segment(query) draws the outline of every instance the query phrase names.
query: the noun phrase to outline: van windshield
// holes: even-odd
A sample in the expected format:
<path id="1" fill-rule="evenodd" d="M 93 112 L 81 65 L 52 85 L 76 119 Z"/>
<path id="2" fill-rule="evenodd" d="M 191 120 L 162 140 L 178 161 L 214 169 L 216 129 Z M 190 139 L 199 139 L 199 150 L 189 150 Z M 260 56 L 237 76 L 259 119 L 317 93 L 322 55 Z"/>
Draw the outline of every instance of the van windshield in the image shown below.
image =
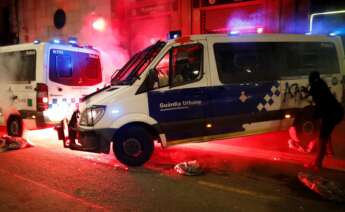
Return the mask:
<path id="1" fill-rule="evenodd" d="M 102 82 L 102 76 L 100 60 L 99 55 L 90 53 L 72 51 L 57 49 L 50 49 L 49 68 L 49 80 L 65 85 L 72 86 L 90 86 L 98 84 Z"/>
<path id="2" fill-rule="evenodd" d="M 146 68 L 157 55 L 160 51 L 166 44 L 166 43 L 162 41 L 158 41 L 158 42 L 137 53 L 116 73 L 114 75 L 111 80 L 111 84 L 114 85 L 128 85 L 132 84 L 135 80 L 139 78 L 139 77 Z"/>

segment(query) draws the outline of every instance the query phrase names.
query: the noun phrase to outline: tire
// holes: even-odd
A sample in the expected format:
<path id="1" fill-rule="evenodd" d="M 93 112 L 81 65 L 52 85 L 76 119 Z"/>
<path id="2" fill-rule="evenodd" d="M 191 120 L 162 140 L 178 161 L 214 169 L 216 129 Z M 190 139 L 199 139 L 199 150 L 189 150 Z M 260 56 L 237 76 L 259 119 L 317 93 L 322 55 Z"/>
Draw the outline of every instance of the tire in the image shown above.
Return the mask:
<path id="1" fill-rule="evenodd" d="M 300 111 L 297 115 L 295 119 L 293 124 L 296 129 L 296 135 L 299 140 L 302 147 L 307 147 L 310 141 L 317 139 L 319 135 L 320 125 L 320 121 L 314 117 L 314 109 L 312 106 L 308 106 Z"/>
<path id="2" fill-rule="evenodd" d="M 140 166 L 147 162 L 150 158 L 153 152 L 154 148 L 153 136 L 144 128 L 139 126 L 132 126 L 121 130 L 115 139 L 113 146 L 113 150 L 116 157 L 120 162 L 126 165 L 131 166 Z"/>
<path id="3" fill-rule="evenodd" d="M 21 118 L 17 116 L 10 116 L 7 123 L 7 133 L 9 136 L 20 137 L 23 135 L 23 126 Z"/>

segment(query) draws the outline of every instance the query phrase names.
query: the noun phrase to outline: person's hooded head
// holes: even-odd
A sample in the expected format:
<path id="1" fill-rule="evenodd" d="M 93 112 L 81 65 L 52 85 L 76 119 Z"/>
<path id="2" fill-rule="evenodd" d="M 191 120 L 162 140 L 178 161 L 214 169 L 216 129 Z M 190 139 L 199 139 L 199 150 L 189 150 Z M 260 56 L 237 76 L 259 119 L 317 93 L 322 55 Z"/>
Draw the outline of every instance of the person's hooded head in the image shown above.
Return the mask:
<path id="1" fill-rule="evenodd" d="M 316 71 L 314 71 L 310 73 L 309 78 L 309 84 L 311 84 L 319 80 L 320 80 L 320 73 Z"/>

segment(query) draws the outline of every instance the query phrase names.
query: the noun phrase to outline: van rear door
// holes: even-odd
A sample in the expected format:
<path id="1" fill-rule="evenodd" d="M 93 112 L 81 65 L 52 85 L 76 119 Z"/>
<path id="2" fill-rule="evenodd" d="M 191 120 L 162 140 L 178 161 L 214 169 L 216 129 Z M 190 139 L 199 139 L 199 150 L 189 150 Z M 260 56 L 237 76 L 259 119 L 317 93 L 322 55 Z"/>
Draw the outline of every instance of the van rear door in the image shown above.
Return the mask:
<path id="1" fill-rule="evenodd" d="M 100 59 L 99 55 L 94 51 L 79 48 L 75 49 L 66 49 L 55 47 L 48 50 L 49 52 L 49 72 L 48 76 L 49 96 L 49 109 L 46 114 L 52 122 L 59 121 L 66 117 L 70 117 L 74 111 L 78 108 L 80 99 L 84 96 L 97 90 L 97 86 L 102 87 L 102 73 Z"/>
<path id="2" fill-rule="evenodd" d="M 36 96 L 35 88 L 36 84 L 36 79 L 37 53 L 35 49 L 29 49 L 27 50 L 21 50 L 9 52 L 4 52 L 0 54 L 1 74 L 1 78 L 3 86 L 4 86 L 1 92 L 1 97 L 4 103 L 2 107 L 12 108 L 18 111 L 23 110 L 36 111 L 36 106 L 35 102 Z"/>
<path id="3" fill-rule="evenodd" d="M 263 42 L 218 42 L 216 40 L 213 46 L 216 70 L 215 73 L 218 73 L 219 84 L 216 83 L 208 93 L 208 97 L 210 104 L 207 117 L 214 127 L 208 130 L 208 135 L 219 135 L 229 133 L 238 132 L 249 133 L 253 131 L 258 131 L 265 130 L 265 128 L 274 126 L 269 121 L 279 120 L 281 116 L 280 105 L 281 107 L 281 99 L 279 73 L 279 58 L 275 58 L 276 54 L 274 46 L 269 43 Z M 261 124 L 251 125 L 260 122 Z"/>

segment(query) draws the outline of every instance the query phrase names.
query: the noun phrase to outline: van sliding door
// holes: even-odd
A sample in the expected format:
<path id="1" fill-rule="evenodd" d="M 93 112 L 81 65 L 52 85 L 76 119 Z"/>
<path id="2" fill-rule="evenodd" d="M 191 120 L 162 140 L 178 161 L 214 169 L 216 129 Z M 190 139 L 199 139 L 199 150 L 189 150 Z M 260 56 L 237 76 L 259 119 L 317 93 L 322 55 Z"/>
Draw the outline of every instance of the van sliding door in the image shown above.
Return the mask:
<path id="1" fill-rule="evenodd" d="M 214 126 L 208 130 L 208 135 L 217 135 L 236 132 L 247 132 L 261 130 L 266 128 L 275 127 L 267 121 L 279 120 L 282 115 L 280 109 L 281 103 L 281 99 L 279 75 L 279 54 L 277 54 L 274 43 L 258 43 L 241 42 L 237 43 L 217 43 L 213 45 L 220 85 L 212 87 L 207 94 L 210 102 L 210 106 L 207 115 L 208 121 Z"/>

